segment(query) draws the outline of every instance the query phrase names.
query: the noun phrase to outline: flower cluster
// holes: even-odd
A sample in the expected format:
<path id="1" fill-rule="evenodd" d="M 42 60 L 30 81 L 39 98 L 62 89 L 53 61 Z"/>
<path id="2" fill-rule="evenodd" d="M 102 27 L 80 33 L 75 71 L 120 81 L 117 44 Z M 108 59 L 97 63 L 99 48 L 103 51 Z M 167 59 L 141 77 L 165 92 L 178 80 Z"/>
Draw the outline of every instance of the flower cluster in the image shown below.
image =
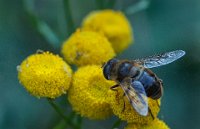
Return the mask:
<path id="1" fill-rule="evenodd" d="M 163 121 L 158 119 L 157 117 L 156 119 L 155 119 L 149 124 L 143 124 L 133 123 L 126 125 L 128 126 L 124 128 L 127 129 L 169 129 L 169 128 Z"/>
<path id="2" fill-rule="evenodd" d="M 57 55 L 55 55 L 49 52 L 44 52 L 42 53 L 37 53 L 30 56 L 25 59 L 18 68 L 18 77 L 21 84 L 33 95 L 39 97 L 43 97 L 54 98 L 66 93 L 66 92 L 70 85 L 72 75 L 72 71 L 70 67 L 67 63 L 65 63 L 63 59 Z"/>
<path id="3" fill-rule="evenodd" d="M 75 33 L 71 35 L 71 37 L 64 42 L 62 49 L 62 53 L 64 56 L 64 57 L 68 63 L 77 65 L 78 66 L 88 65 L 93 64 L 101 64 L 106 61 L 115 56 L 115 53 L 110 43 L 105 36 L 93 31 L 83 31 L 79 29 Z"/>
<path id="4" fill-rule="evenodd" d="M 118 11 L 108 10 L 103 10 L 101 11 L 96 11 L 92 12 L 87 16 L 84 19 L 82 23 L 82 27 L 75 32 L 63 43 L 61 52 L 65 60 L 65 61 L 60 57 L 49 52 L 36 53 L 26 58 L 18 68 L 18 77 L 21 84 L 33 95 L 39 97 L 55 98 L 67 92 L 68 99 L 74 111 L 82 116 L 92 119 L 104 119 L 109 117 L 114 114 L 122 120 L 127 121 L 128 125 L 125 129 L 150 129 L 154 128 L 167 129 L 169 128 L 161 121 L 156 118 L 160 109 L 160 100 L 156 100 L 148 99 L 149 108 L 152 114 L 149 114 L 145 117 L 138 114 L 130 104 L 127 99 L 123 98 L 123 90 L 118 87 L 117 92 L 110 89 L 110 87 L 116 84 L 116 82 L 106 80 L 103 75 L 101 65 L 117 55 L 115 54 L 124 51 L 133 41 L 133 35 L 131 27 L 127 19 L 124 14 Z M 76 65 L 78 69 L 76 70 L 72 78 L 72 70 L 68 64 Z M 123 112 L 124 104 L 125 100 L 125 109 Z"/>
<path id="5" fill-rule="evenodd" d="M 117 92 L 113 92 L 111 89 L 109 93 L 110 104 L 114 114 L 117 116 L 122 120 L 127 121 L 127 123 L 134 123 L 147 124 L 151 122 L 154 118 L 152 117 L 157 117 L 158 113 L 160 109 L 160 100 L 154 100 L 150 98 L 148 98 L 148 105 L 151 111 L 152 115 L 150 113 L 146 116 L 142 116 L 137 113 L 133 108 L 129 102 L 128 99 L 124 99 L 125 97 L 123 99 L 123 94 L 124 94 L 123 90 L 121 88 L 117 90 L 119 91 Z M 125 108 L 123 112 L 124 104 L 124 100 L 125 102 Z"/>
<path id="6" fill-rule="evenodd" d="M 131 42 L 133 42 L 132 30 L 128 20 L 127 19 L 122 12 L 118 11 L 108 10 L 105 10 L 101 11 L 94 11 L 89 14 L 84 20 L 82 24 L 83 29 L 87 30 L 91 30 L 97 32 L 103 33 L 108 39 L 112 45 L 116 53 L 122 52 L 124 50 L 129 46 Z"/>
<path id="7" fill-rule="evenodd" d="M 109 101 L 107 98 L 108 97 L 108 93 L 110 86 L 114 85 L 115 83 L 111 81 L 107 81 L 102 75 L 102 71 L 101 66 L 95 65 L 90 65 L 79 68 L 75 74 L 74 74 L 72 83 L 73 83 L 69 90 L 68 97 L 69 101 L 71 104 L 74 110 L 79 113 L 83 116 L 85 116 L 91 119 L 104 119 L 112 115 L 112 109 L 110 108 Z"/>

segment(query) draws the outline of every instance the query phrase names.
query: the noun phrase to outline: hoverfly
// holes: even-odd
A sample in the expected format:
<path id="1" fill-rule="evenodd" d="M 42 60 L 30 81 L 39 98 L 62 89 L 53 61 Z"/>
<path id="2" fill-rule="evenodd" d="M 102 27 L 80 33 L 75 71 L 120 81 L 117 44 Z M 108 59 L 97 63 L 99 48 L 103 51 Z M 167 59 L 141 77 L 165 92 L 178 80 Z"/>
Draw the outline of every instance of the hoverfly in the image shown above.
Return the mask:
<path id="1" fill-rule="evenodd" d="M 103 67 L 103 71 L 104 77 L 108 80 L 113 80 L 118 83 L 110 88 L 113 89 L 119 86 L 123 89 L 124 93 L 127 97 L 129 101 L 132 106 L 139 114 L 143 116 L 147 116 L 148 112 L 148 106 L 147 97 L 149 97 L 153 99 L 159 99 L 162 95 L 163 93 L 162 80 L 157 77 L 149 68 L 157 67 L 171 63 L 185 55 L 185 51 L 181 50 L 174 50 L 176 51 L 167 52 L 162 54 L 151 56 L 147 58 L 134 60 L 119 60 L 115 58 L 109 60 Z"/>

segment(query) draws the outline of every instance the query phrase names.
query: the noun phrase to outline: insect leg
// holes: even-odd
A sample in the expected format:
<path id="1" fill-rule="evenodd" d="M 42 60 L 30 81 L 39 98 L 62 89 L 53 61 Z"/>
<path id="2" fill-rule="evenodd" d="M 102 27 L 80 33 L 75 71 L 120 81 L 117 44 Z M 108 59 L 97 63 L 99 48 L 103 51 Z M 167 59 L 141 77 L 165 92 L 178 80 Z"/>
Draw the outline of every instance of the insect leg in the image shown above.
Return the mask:
<path id="1" fill-rule="evenodd" d="M 115 89 L 121 85 L 117 84 L 109 88 L 112 90 L 117 92 L 116 97 L 117 99 L 119 95 L 119 94 L 117 89 Z M 119 101 L 118 102 L 119 104 Z"/>
<path id="2" fill-rule="evenodd" d="M 149 112 L 151 115 L 151 116 L 153 119 L 154 121 L 155 118 L 152 113 L 151 109 L 148 107 Z"/>
<path id="3" fill-rule="evenodd" d="M 123 95 L 123 108 L 122 112 L 126 111 L 125 110 L 125 99 L 124 101 L 125 92 Z"/>
<path id="4" fill-rule="evenodd" d="M 156 101 L 157 105 L 160 109 L 160 105 L 157 99 Z"/>
<path id="5" fill-rule="evenodd" d="M 112 89 L 110 90 L 116 91 L 118 90 L 114 88 L 121 86 L 118 84 L 117 84 L 109 88 Z"/>

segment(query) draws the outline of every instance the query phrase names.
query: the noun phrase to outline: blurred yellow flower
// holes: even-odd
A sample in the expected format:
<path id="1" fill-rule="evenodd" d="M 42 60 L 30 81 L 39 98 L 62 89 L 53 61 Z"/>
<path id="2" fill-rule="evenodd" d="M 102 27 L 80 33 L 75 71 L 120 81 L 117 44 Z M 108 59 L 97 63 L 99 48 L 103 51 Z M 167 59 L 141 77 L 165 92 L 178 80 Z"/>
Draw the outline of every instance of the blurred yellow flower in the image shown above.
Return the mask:
<path id="1" fill-rule="evenodd" d="M 74 64 L 79 66 L 95 64 L 101 64 L 114 57 L 115 55 L 115 53 L 111 45 L 107 39 L 102 35 L 101 35 L 98 33 L 90 31 L 83 31 L 77 30 L 68 40 L 64 42 L 62 49 L 62 53 L 64 56 L 67 62 L 71 63 L 69 64 Z"/>
<path id="2" fill-rule="evenodd" d="M 114 49 L 117 53 L 121 52 L 129 46 L 132 41 L 133 43 L 133 38 L 132 29 L 127 19 L 123 13 L 119 11 L 109 10 L 103 10 L 99 11 L 95 11 L 91 12 L 88 16 L 85 17 L 82 24 L 82 28 L 86 30 L 90 30 L 102 33 L 106 36 L 111 43 Z"/>
<path id="3" fill-rule="evenodd" d="M 151 123 L 142 125 L 143 124 L 132 123 L 128 124 L 126 128 L 125 126 L 125 129 L 170 129 L 163 121 L 158 119 L 157 117 L 156 119 L 154 119 Z"/>
<path id="4" fill-rule="evenodd" d="M 55 98 L 67 92 L 65 91 L 69 88 L 72 74 L 72 71 L 68 64 L 65 63 L 62 58 L 61 58 L 57 55 L 53 55 L 52 53 L 48 52 L 44 52 L 39 54 L 34 54 L 28 57 L 22 62 L 20 66 L 18 66 L 18 78 L 20 82 L 26 89 L 29 92 L 33 95 L 37 97 L 42 97 Z"/>
<path id="5" fill-rule="evenodd" d="M 156 118 L 160 109 L 159 104 L 160 106 L 160 100 L 154 100 L 150 98 L 148 98 L 148 105 L 151 110 L 152 114 L 152 115 L 149 112 L 147 116 L 142 116 L 137 113 L 131 105 L 125 95 L 123 99 L 123 93 L 124 93 L 122 89 L 120 88 L 118 88 L 117 91 L 114 91 L 110 90 L 109 93 L 110 104 L 114 114 L 120 118 L 120 119 L 128 122 L 129 123 L 137 123 L 144 124 L 149 123 L 154 120 L 153 119 L 154 116 Z M 124 106 L 124 100 L 125 102 L 125 109 L 123 112 Z M 153 115 L 153 117 L 151 116 Z"/>
<path id="6" fill-rule="evenodd" d="M 102 71 L 101 66 L 92 65 L 90 66 L 86 66 L 79 68 L 77 72 L 74 74 L 73 78 L 72 85 L 69 90 L 68 95 L 69 102 L 71 103 L 73 110 L 80 114 L 82 116 L 87 117 L 91 119 L 104 119 L 112 115 L 113 114 L 109 104 L 109 102 L 107 98 L 108 96 L 108 91 L 111 86 L 115 84 L 115 82 L 111 81 L 107 81 L 104 77 Z"/>

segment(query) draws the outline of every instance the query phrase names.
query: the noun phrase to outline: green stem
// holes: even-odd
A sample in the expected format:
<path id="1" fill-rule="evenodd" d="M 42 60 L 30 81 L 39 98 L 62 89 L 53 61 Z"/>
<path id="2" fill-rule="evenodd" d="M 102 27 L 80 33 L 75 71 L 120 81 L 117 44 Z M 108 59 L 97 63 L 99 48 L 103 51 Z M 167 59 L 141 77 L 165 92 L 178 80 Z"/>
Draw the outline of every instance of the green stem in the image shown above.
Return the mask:
<path id="1" fill-rule="evenodd" d="M 63 0 L 65 13 L 67 23 L 68 31 L 68 35 L 66 36 L 70 36 L 75 30 L 75 26 L 73 20 L 72 13 L 71 12 L 69 0 Z"/>
<path id="2" fill-rule="evenodd" d="M 78 129 L 81 129 L 82 121 L 82 117 L 79 115 L 77 115 L 77 123 Z"/>
<path id="3" fill-rule="evenodd" d="M 75 129 L 76 127 L 77 129 L 76 125 L 73 124 L 70 117 L 65 116 L 63 111 L 58 107 L 60 106 L 57 106 L 55 102 L 51 99 L 47 98 L 49 99 L 47 99 L 49 103 L 60 116 L 64 119 L 67 124 Z"/>
<path id="4" fill-rule="evenodd" d="M 116 121 L 115 122 L 112 127 L 112 129 L 114 129 L 120 126 L 120 125 L 122 121 L 119 119 Z"/>
<path id="5" fill-rule="evenodd" d="M 65 121 L 63 119 L 60 121 L 59 122 L 53 129 L 66 129 L 66 125 L 67 126 Z"/>
<path id="6" fill-rule="evenodd" d="M 148 8 L 150 4 L 150 0 L 140 0 L 139 2 L 135 4 L 128 7 L 129 8 L 124 9 L 124 11 L 127 15 L 131 15 L 144 10 Z"/>

